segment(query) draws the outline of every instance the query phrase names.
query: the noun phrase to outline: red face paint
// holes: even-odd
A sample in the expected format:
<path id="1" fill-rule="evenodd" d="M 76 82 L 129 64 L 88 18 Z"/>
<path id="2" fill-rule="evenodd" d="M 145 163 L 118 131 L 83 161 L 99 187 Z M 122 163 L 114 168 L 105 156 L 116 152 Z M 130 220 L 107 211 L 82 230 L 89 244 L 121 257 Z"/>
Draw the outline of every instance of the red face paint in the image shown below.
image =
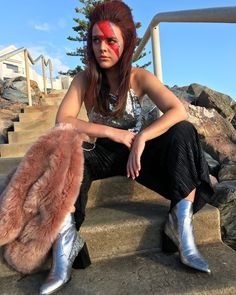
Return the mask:
<path id="1" fill-rule="evenodd" d="M 113 38 L 115 37 L 118 41 L 118 39 L 112 27 L 112 24 L 110 22 L 106 21 L 102 21 L 102 22 L 97 23 L 97 25 L 103 34 L 104 35 L 99 36 L 103 42 L 104 40 L 108 46 L 114 51 L 118 58 L 120 56 L 119 51 L 120 46 L 119 41 L 113 44 L 109 44 L 107 40 L 107 38 Z"/>

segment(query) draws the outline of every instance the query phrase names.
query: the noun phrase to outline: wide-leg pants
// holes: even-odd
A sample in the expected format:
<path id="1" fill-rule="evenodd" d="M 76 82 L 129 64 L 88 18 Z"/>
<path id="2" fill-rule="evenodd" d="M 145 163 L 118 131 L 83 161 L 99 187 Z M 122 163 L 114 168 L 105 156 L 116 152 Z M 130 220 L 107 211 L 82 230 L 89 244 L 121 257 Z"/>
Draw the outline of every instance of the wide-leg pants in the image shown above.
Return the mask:
<path id="1" fill-rule="evenodd" d="M 201 208 L 209 201 L 213 194 L 213 191 L 209 177 L 208 165 L 205 159 L 198 134 L 194 126 L 185 120 L 173 126 L 166 132 L 160 136 L 146 142 L 145 148 L 141 157 L 141 170 L 139 176 L 136 181 L 158 193 L 171 201 L 171 208 L 176 205 L 179 201 L 188 196 L 191 191 L 196 187 L 196 193 L 193 206 L 195 212 Z M 114 142 L 106 138 L 99 138 L 96 142 L 96 148 L 90 151 L 84 151 L 85 162 L 84 167 L 84 174 L 79 195 L 75 205 L 76 209 L 75 213 L 76 227 L 78 231 L 84 220 L 89 189 L 91 185 L 92 181 L 113 176 L 126 176 L 126 167 L 129 154 L 129 150 L 125 145 Z"/>

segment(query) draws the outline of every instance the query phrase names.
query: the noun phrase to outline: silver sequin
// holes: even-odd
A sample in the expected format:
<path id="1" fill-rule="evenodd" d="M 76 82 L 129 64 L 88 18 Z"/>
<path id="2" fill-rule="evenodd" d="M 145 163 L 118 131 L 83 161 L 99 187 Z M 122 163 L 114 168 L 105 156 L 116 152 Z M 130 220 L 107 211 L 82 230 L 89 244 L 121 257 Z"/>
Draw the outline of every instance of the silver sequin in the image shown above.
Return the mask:
<path id="1" fill-rule="evenodd" d="M 95 112 L 93 107 L 88 115 L 88 117 L 90 122 L 101 124 L 109 126 L 116 128 L 128 130 L 133 132 L 138 133 L 144 128 L 151 124 L 157 117 L 157 109 L 155 105 L 150 101 L 143 107 L 143 101 L 140 103 L 132 88 L 127 92 L 127 97 L 126 106 L 123 115 L 120 117 L 116 117 L 112 116 L 118 97 L 114 95 L 110 94 L 109 97 L 109 108 L 111 115 L 105 116 L 99 113 Z"/>

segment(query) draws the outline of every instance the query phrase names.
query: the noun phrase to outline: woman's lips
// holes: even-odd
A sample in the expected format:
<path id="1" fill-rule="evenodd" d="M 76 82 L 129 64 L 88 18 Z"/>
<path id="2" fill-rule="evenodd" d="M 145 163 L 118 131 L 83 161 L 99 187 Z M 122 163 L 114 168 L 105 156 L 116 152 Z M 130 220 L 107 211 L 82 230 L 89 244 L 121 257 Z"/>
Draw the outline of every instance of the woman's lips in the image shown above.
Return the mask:
<path id="1" fill-rule="evenodd" d="M 104 56 L 99 56 L 99 60 L 103 60 L 102 61 L 104 60 L 105 61 L 109 59 L 108 57 Z"/>

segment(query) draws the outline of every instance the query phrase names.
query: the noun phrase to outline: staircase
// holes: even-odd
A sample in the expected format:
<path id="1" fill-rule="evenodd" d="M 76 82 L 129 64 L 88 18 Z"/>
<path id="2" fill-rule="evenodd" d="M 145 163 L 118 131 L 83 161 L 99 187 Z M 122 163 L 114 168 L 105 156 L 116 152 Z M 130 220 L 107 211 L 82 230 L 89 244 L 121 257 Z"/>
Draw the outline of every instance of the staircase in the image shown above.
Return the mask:
<path id="1" fill-rule="evenodd" d="M 68 285 L 56 294 L 110 295 L 157 294 L 199 294 L 216 295 L 221 294 L 236 295 L 236 252 L 222 243 L 220 235 L 219 211 L 208 204 L 194 216 L 194 224 L 196 240 L 203 255 L 210 264 L 212 271 L 211 275 L 198 272 L 186 267 L 179 262 L 178 254 L 167 255 L 161 252 L 161 232 L 168 213 L 169 202 L 154 192 L 131 180 L 121 177 L 114 177 L 109 179 L 94 181 L 90 190 L 86 220 L 81 229 L 82 236 L 86 239 L 92 261 L 92 265 L 85 270 L 73 270 L 72 279 Z M 45 98 L 45 105 L 38 107 L 26 107 L 23 113 L 19 115 L 19 122 L 14 122 L 14 132 L 8 132 L 9 144 L 0 145 L 0 192 L 8 172 L 19 164 L 26 151 L 36 139 L 54 125 L 57 108 L 64 94 L 60 92 L 55 92 Z M 5 265 L 1 255 L 0 266 L 0 294 L 11 295 L 30 294 L 37 294 L 39 288 L 46 276 L 49 262 L 44 265 L 41 272 L 27 276 L 22 276 Z M 86 119 L 86 113 L 83 109 L 79 118 Z"/>

